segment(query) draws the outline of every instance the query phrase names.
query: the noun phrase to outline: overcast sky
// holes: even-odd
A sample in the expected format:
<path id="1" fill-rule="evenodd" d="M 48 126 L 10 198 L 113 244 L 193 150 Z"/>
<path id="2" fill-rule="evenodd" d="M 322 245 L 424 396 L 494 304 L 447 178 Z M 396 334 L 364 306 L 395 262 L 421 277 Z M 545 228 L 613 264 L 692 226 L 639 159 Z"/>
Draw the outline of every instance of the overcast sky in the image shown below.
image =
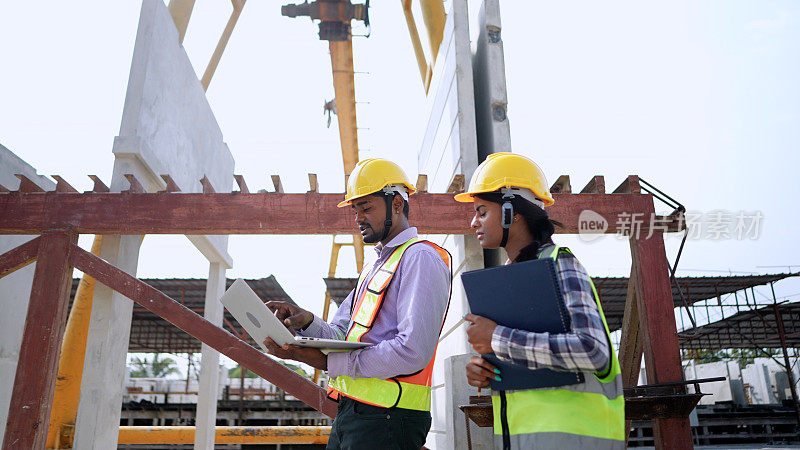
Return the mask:
<path id="1" fill-rule="evenodd" d="M 682 275 L 781 272 L 800 269 L 797 238 L 800 148 L 800 3 L 793 1 L 563 2 L 505 1 L 501 3 L 513 151 L 537 160 L 551 182 L 561 174 L 570 174 L 574 191 L 583 187 L 594 174 L 604 175 L 610 192 L 629 174 L 638 174 L 699 214 L 700 238 L 688 240 L 680 265 Z M 113 162 L 111 147 L 120 122 L 141 2 L 140 1 L 2 2 L 0 15 L 0 142 L 44 174 L 60 174 L 81 191 L 92 188 L 86 174 L 97 174 L 109 184 Z M 307 173 L 317 173 L 322 192 L 343 192 L 342 164 L 336 123 L 327 129 L 321 106 L 333 97 L 328 45 L 316 38 L 317 27 L 307 19 L 280 17 L 280 0 L 248 1 L 208 92 L 209 101 L 236 162 L 236 173 L 244 174 L 251 190 L 270 187 L 269 174 L 280 174 L 287 192 L 307 191 Z M 425 99 L 399 1 L 371 1 L 372 36 L 355 38 L 356 90 L 361 157 L 385 157 L 399 162 L 414 181 L 425 116 Z M 320 313 L 330 252 L 330 236 L 232 236 L 229 245 L 235 264 L 228 276 L 261 278 L 273 273 L 291 296 L 311 310 Z M 208 264 L 184 237 L 147 236 L 141 251 L 140 277 L 206 277 Z M 184 45 L 197 73 L 201 76 L 231 10 L 229 1 L 197 0 Z M 558 239 L 572 248 L 594 276 L 626 276 L 631 270 L 628 243 L 611 236 L 587 244 L 572 236 Z M 758 228 L 738 239 L 735 227 L 740 213 L 745 220 L 760 216 Z M 796 279 L 776 284 L 778 296 L 800 297 L 800 282 Z M 355 276 L 353 258 L 344 251 L 339 276 Z M 713 239 L 713 223 L 730 226 L 731 238 Z M 668 238 L 668 257 L 674 259 L 679 238 Z M 478 2 L 470 0 L 470 15 L 477 13 Z"/>

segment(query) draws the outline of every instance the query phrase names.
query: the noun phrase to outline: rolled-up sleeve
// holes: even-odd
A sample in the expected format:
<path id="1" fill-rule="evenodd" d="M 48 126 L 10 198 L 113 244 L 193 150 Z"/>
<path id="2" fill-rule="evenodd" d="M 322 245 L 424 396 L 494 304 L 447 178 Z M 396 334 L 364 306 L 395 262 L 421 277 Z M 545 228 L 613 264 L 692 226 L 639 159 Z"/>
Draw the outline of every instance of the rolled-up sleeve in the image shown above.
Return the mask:
<path id="1" fill-rule="evenodd" d="M 389 306 L 393 305 L 397 319 L 397 333 L 392 339 L 384 340 L 366 348 L 348 352 L 336 352 L 328 354 L 328 372 L 330 376 L 346 375 L 356 378 L 376 378 L 385 379 L 417 372 L 424 368 L 432 358 L 435 352 L 450 293 L 450 271 L 439 255 L 429 247 L 412 252 L 410 248 L 403 257 L 392 284 L 398 283 L 396 299 Z M 384 298 L 384 308 L 390 299 Z"/>

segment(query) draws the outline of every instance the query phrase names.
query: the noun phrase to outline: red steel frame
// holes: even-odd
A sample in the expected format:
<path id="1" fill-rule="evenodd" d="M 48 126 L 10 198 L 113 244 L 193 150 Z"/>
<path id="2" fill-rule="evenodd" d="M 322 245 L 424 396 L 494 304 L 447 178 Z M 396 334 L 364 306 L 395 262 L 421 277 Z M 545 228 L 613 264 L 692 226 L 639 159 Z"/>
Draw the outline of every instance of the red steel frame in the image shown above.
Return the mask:
<path id="1" fill-rule="evenodd" d="M 0 195 L 0 211 L 4 212 L 0 224 L 0 234 L 36 234 L 48 229 L 68 229 L 79 234 L 305 234 L 352 234 L 355 226 L 350 208 L 336 208 L 343 194 L 321 194 L 313 192 L 302 194 L 267 193 L 261 194 L 194 194 L 98 193 L 80 194 L 51 192 L 24 194 L 13 193 Z M 594 210 L 609 219 L 607 233 L 617 232 L 616 218 L 620 214 L 653 212 L 652 196 L 639 194 L 553 194 L 556 204 L 548 208 L 550 215 L 566 225 L 561 233 L 578 233 L 578 220 L 581 210 Z M 421 234 L 472 234 L 468 224 L 473 215 L 470 204 L 456 203 L 450 194 L 417 193 L 413 196 L 410 205 L 410 216 Z"/>
<path id="2" fill-rule="evenodd" d="M 3 446 L 3 448 L 44 448 L 60 350 L 66 320 L 70 278 L 74 266 L 234 360 L 314 408 L 333 418 L 337 407 L 317 385 L 277 363 L 243 341 L 212 324 L 163 293 L 75 245 L 78 234 L 352 234 L 354 225 L 350 210 L 335 208 L 342 195 L 311 192 L 303 194 L 264 193 L 260 194 L 90 193 L 81 194 L 57 192 L 35 193 L 15 192 L 0 194 L 0 234 L 38 234 L 42 235 L 0 256 L 0 278 L 36 260 L 37 264 Z M 664 231 L 679 231 L 683 226 L 678 216 L 659 217 L 660 227 L 648 233 L 649 219 L 641 226 L 647 238 L 631 238 L 632 270 L 620 352 L 626 386 L 635 384 L 643 351 L 650 384 L 683 380 L 663 236 Z M 632 176 L 613 194 L 605 194 L 602 177 L 596 177 L 581 194 L 555 193 L 556 204 L 549 209 L 551 217 L 565 224 L 560 233 L 577 233 L 579 214 L 589 209 L 608 219 L 607 233 L 616 233 L 618 215 L 636 213 L 647 219 L 654 214 L 653 196 L 639 193 L 637 177 Z M 411 218 L 422 234 L 470 234 L 468 225 L 472 215 L 471 205 L 453 202 L 451 194 L 418 193 L 411 199 Z M 655 440 L 658 448 L 692 448 L 688 418 L 654 420 Z"/>
<path id="3" fill-rule="evenodd" d="M 36 239 L 37 253 L 28 253 L 26 262 L 17 257 L 15 268 L 21 267 L 35 258 L 37 262 L 12 394 L 4 440 L 4 449 L 30 448 L 44 448 L 46 439 L 58 367 L 59 354 L 66 324 L 72 269 L 69 259 L 77 238 L 76 234 L 68 232 L 48 232 Z M 0 273 L 11 273 L 3 268 Z"/>

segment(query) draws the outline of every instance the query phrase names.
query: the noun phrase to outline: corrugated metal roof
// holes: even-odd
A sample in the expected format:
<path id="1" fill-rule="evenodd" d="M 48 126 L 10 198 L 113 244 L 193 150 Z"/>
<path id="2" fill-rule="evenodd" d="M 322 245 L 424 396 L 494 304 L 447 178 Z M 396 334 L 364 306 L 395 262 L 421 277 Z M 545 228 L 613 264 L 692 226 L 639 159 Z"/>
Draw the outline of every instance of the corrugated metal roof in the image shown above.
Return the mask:
<path id="1" fill-rule="evenodd" d="M 752 346 L 736 331 L 742 329 L 742 333 L 760 346 L 780 345 L 776 334 L 770 335 L 770 326 L 764 326 L 760 314 L 767 318 L 767 323 L 774 324 L 774 315 L 768 307 L 764 312 L 752 313 L 742 312 L 719 323 L 706 325 L 698 329 L 703 338 L 690 340 L 685 333 L 681 333 L 681 344 L 686 348 L 727 348 Z M 134 308 L 129 351 L 134 352 L 191 353 L 200 352 L 200 342 L 135 303 Z M 780 274 L 707 277 L 681 277 L 677 278 L 689 304 L 798 275 L 797 273 Z M 143 281 L 202 316 L 204 311 L 206 279 L 144 279 Z M 597 277 L 593 280 L 600 296 L 609 326 L 612 331 L 620 328 L 627 294 L 628 277 Z M 277 300 L 294 302 L 272 275 L 266 278 L 245 280 L 264 301 Z M 325 284 L 338 306 L 354 288 L 357 282 L 357 278 L 324 278 Z M 785 306 L 797 304 L 785 304 L 780 306 L 788 311 L 784 319 L 789 337 L 795 347 L 800 346 L 800 310 L 800 306 Z M 241 329 L 235 319 L 225 310 L 223 327 L 237 336 Z M 677 287 L 672 284 L 674 306 L 683 306 Z M 72 288 L 71 299 L 74 295 L 79 279 L 74 279 Z M 228 278 L 227 287 L 234 281 Z"/>
<path id="2" fill-rule="evenodd" d="M 692 304 L 699 301 L 716 298 L 723 295 L 759 285 L 763 285 L 789 277 L 798 275 L 798 273 L 783 273 L 779 274 L 734 276 L 693 277 L 677 277 L 677 281 L 686 297 L 687 303 Z M 609 328 L 613 331 L 621 328 L 628 287 L 629 277 L 594 277 L 593 281 L 600 297 Z M 324 278 L 325 282 L 328 289 L 338 306 L 354 288 L 357 282 L 357 278 Z M 683 305 L 677 286 L 672 282 L 673 303 L 677 308 Z"/>
<path id="3" fill-rule="evenodd" d="M 338 307 L 349 294 L 353 290 L 355 289 L 358 278 L 324 278 L 327 291 L 331 294 L 332 299 Z"/>
<path id="4" fill-rule="evenodd" d="M 681 348 L 688 349 L 766 348 L 781 348 L 781 342 L 774 307 L 770 306 L 749 307 L 721 320 L 679 333 Z M 788 348 L 800 348 L 800 302 L 778 304 L 778 308 L 783 324 Z"/>
<path id="5" fill-rule="evenodd" d="M 192 353 L 199 352 L 201 347 L 199 341 L 134 302 L 129 348 L 129 352 Z M 204 314 L 206 279 L 141 279 L 146 283 L 200 315 Z M 265 301 L 279 300 L 295 303 L 288 295 L 272 275 L 266 278 L 245 280 L 261 299 Z M 226 309 L 224 315 L 223 328 L 237 336 L 241 331 L 241 327 Z M 74 278 L 70 298 L 70 309 L 79 280 Z M 227 279 L 226 288 L 235 280 Z M 256 345 L 251 339 L 247 339 L 251 345 Z"/>
<path id="6" fill-rule="evenodd" d="M 675 277 L 682 290 L 688 304 L 693 304 L 700 301 L 717 298 L 724 295 L 752 287 L 763 285 L 789 277 L 799 275 L 796 273 L 789 273 L 785 274 L 751 275 L 700 277 Z M 593 281 L 600 297 L 609 327 L 612 331 L 620 329 L 627 295 L 628 277 L 594 277 Z M 684 306 L 676 283 L 671 283 L 674 306 L 679 307 Z"/>

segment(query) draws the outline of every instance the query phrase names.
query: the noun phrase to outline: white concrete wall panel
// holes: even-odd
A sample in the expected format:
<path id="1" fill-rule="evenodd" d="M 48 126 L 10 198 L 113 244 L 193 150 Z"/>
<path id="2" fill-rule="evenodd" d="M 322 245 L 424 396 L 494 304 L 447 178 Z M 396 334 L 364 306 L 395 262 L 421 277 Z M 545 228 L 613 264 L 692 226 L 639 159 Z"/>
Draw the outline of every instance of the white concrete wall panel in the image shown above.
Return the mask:
<path id="1" fill-rule="evenodd" d="M 169 173 L 183 192 L 202 192 L 200 181 L 203 175 L 207 176 L 217 191 L 230 192 L 233 182 L 234 160 L 223 140 L 222 134 L 200 83 L 184 49 L 178 42 L 177 31 L 166 7 L 161 0 L 145 0 L 143 4 L 119 135 L 114 142 L 114 155 L 135 155 L 155 177 Z"/>
<path id="2" fill-rule="evenodd" d="M 177 31 L 166 7 L 161 0 L 147 0 L 143 2 L 119 136 L 115 137 L 113 151 L 116 157 L 133 158 L 145 168 L 139 181 L 163 189 L 164 184 L 159 175 L 169 174 L 183 192 L 202 192 L 201 180 L 205 174 L 217 192 L 230 192 L 233 184 L 234 161 L 200 83 L 184 49 L 177 41 Z M 190 241 L 211 261 L 223 261 L 229 268 L 232 262 L 227 254 L 227 238 L 220 236 L 189 236 Z M 114 178 L 124 175 L 115 171 Z M 128 186 L 122 177 L 123 189 Z"/>
<path id="3" fill-rule="evenodd" d="M 456 174 L 463 174 L 468 181 L 480 161 L 488 154 L 500 151 L 511 151 L 509 122 L 507 116 L 507 94 L 498 0 L 487 0 L 482 3 L 477 18 L 474 51 L 470 49 L 470 28 L 467 0 L 455 0 L 451 5 L 429 92 L 427 124 L 418 158 L 419 172 L 427 174 L 429 191 L 444 192 Z M 433 426 L 427 445 L 439 448 L 466 448 L 465 418 L 457 406 L 468 402 L 468 396 L 477 394 L 477 390 L 467 386 L 463 368 L 471 351 L 466 339 L 465 328 L 460 318 L 468 309 L 459 276 L 462 272 L 483 268 L 483 252 L 473 236 L 450 236 L 433 240 L 441 243 L 454 255 L 454 284 L 450 310 L 441 339 L 433 376 Z M 473 448 L 491 448 L 491 429 L 479 429 L 474 425 L 471 430 Z"/>
<path id="4" fill-rule="evenodd" d="M 4 436 L 5 429 L 24 329 L 35 267 L 34 263 L 0 279 L 0 351 L 0 390 L 0 443 Z M 0 185 L 10 190 L 17 190 L 21 181 L 14 174 L 23 174 L 43 189 L 50 190 L 55 189 L 55 183 L 48 178 L 37 174 L 35 169 L 0 144 Z M 13 249 L 36 237 L 19 235 L 0 235 L 0 254 Z"/>
<path id="5" fill-rule="evenodd" d="M 428 189 L 432 192 L 445 192 L 455 174 L 463 174 L 468 180 L 478 165 L 476 128 L 468 13 L 466 0 L 454 0 L 451 4 L 428 95 L 426 128 L 418 155 L 418 172 L 428 175 Z M 450 356 L 468 353 L 465 328 L 460 322 L 467 309 L 459 276 L 462 271 L 483 268 L 483 255 L 477 242 L 473 236 L 430 236 L 431 240 L 442 245 L 453 254 L 454 282 L 450 308 L 438 349 L 433 376 L 432 410 L 433 424 L 426 445 L 431 448 L 449 449 L 466 447 L 466 433 L 464 417 L 457 407 L 468 402 L 468 395 L 478 392 L 466 385 L 463 367 L 447 370 L 445 362 Z M 473 426 L 473 437 L 479 438 L 480 432 Z M 459 398 L 450 398 L 451 392 L 458 392 Z M 450 384 L 458 384 L 458 389 L 453 391 Z"/>
<path id="6" fill-rule="evenodd" d="M 734 364 L 738 369 L 738 364 L 723 361 L 692 365 L 685 367 L 686 379 L 699 379 L 719 377 L 725 377 L 727 380 L 716 382 L 702 384 L 701 389 L 702 393 L 711 394 L 701 398 L 700 404 L 709 405 L 719 402 L 726 402 L 734 400 L 733 392 L 730 380 L 738 378 L 738 373 L 735 378 L 731 372 L 730 364 Z M 738 370 L 733 371 L 738 372 Z"/>
<path id="7" fill-rule="evenodd" d="M 508 104 L 500 14 L 499 0 L 484 0 L 481 5 L 476 26 L 477 37 L 474 43 L 473 70 L 478 146 L 478 153 L 481 160 L 491 153 L 511 151 L 510 128 L 507 113 Z"/>
<path id="8" fill-rule="evenodd" d="M 777 401 L 774 395 L 767 365 L 756 362 L 749 365 L 741 371 L 743 384 L 751 386 L 749 392 L 752 404 L 775 404 Z"/>
<path id="9" fill-rule="evenodd" d="M 427 174 L 429 191 L 444 192 L 455 174 L 463 174 L 468 181 L 481 159 L 490 153 L 511 150 L 509 122 L 507 116 L 507 97 L 499 6 L 498 0 L 486 0 L 481 5 L 477 20 L 474 53 L 471 49 L 467 0 L 455 0 L 451 5 L 429 92 L 427 124 L 418 158 L 419 172 Z M 483 252 L 473 236 L 450 236 L 436 240 L 452 252 L 454 263 L 454 284 L 450 310 L 441 339 L 433 376 L 433 426 L 427 445 L 439 448 L 466 448 L 465 418 L 457 407 L 468 402 L 468 396 L 477 394 L 477 390 L 467 385 L 463 369 L 470 351 L 461 317 L 468 309 L 459 276 L 462 272 L 483 268 Z M 491 448 L 491 429 L 471 428 L 473 448 Z"/>
<path id="10" fill-rule="evenodd" d="M 128 189 L 125 173 L 135 174 L 148 192 L 164 189 L 165 184 L 159 175 L 169 174 L 183 192 L 202 192 L 201 178 L 207 177 L 217 192 L 231 192 L 234 162 L 199 81 L 183 48 L 179 43 L 176 29 L 167 8 L 162 0 L 143 0 L 119 136 L 114 141 L 115 162 L 110 188 L 115 192 Z M 75 448 L 112 448 L 116 446 L 133 302 L 99 284 L 95 291 L 76 428 Z M 105 236 L 100 256 L 131 275 L 136 275 L 142 236 Z M 224 269 L 231 266 L 226 236 L 191 236 L 190 241 L 213 263 L 218 263 L 224 276 Z"/>

